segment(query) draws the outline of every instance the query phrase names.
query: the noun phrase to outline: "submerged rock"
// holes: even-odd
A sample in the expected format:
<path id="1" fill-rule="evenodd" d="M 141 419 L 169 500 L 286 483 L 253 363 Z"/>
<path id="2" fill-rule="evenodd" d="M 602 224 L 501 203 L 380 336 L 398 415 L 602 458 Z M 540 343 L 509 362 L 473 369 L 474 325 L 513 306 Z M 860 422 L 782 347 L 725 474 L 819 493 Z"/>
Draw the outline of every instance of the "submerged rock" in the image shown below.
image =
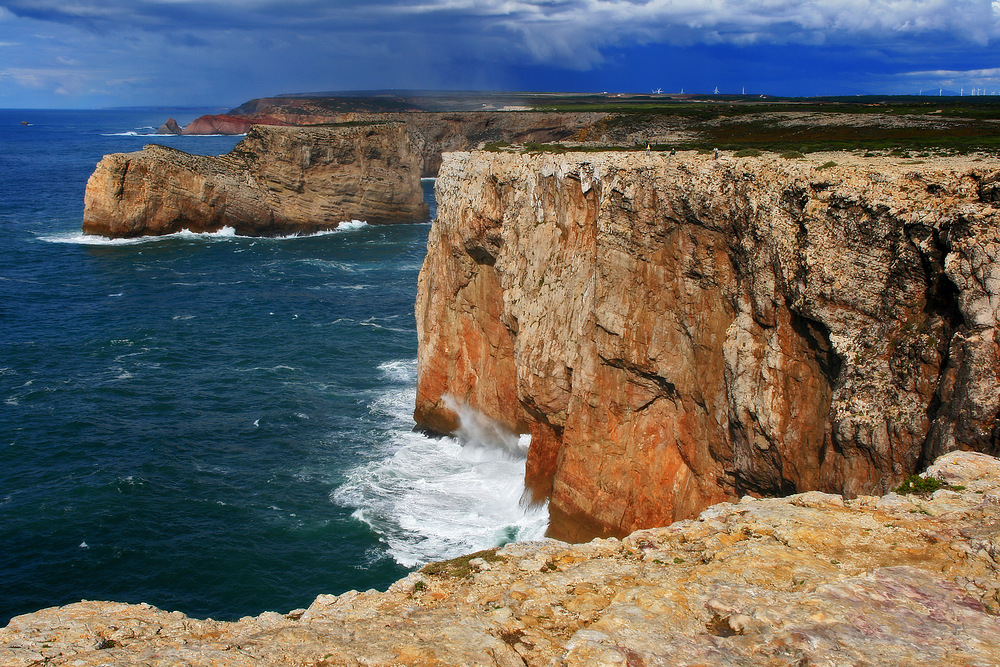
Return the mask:
<path id="1" fill-rule="evenodd" d="M 85 197 L 83 232 L 117 238 L 169 234 L 186 229 L 197 232 L 216 231 L 228 226 L 243 235 L 275 235 L 331 229 L 348 220 L 363 220 L 373 224 L 427 221 L 428 210 L 420 183 L 419 159 L 410 149 L 404 125 L 396 123 L 378 123 L 334 127 L 296 128 L 255 126 L 229 154 L 219 157 L 195 156 L 165 146 L 147 145 L 141 152 L 105 155 L 88 181 Z"/>
<path id="2" fill-rule="evenodd" d="M 8 667 L 186 664 L 211 666 L 332 665 L 625 665 L 983 665 L 1000 664 L 1000 571 L 1000 461 L 980 453 L 956 452 L 941 457 L 927 472 L 948 485 L 929 495 L 845 498 L 813 491 L 781 499 L 743 499 L 710 507 L 697 519 L 634 533 L 625 539 L 599 539 L 578 546 L 552 540 L 514 545 L 427 567 L 390 586 L 389 590 L 320 595 L 308 608 L 283 615 L 271 612 L 233 622 L 198 620 L 142 604 L 83 602 L 16 617 L 0 634 L 0 663 Z"/>

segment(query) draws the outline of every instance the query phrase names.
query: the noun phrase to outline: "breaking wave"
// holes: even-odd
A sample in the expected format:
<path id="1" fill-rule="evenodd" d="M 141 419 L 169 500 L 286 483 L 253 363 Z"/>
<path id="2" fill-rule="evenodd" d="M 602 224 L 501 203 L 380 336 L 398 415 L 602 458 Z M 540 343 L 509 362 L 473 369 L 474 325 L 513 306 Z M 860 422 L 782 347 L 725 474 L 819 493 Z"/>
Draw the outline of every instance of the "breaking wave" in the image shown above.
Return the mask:
<path id="1" fill-rule="evenodd" d="M 391 362 L 380 367 L 385 379 L 395 387 L 372 402 L 370 410 L 395 421 L 385 455 L 349 471 L 344 482 L 330 496 L 335 503 L 354 509 L 353 517 L 369 526 L 377 534 L 394 560 L 407 568 L 517 541 L 542 539 L 548 526 L 548 504 L 530 503 L 523 483 L 529 436 L 514 434 L 470 408 L 456 405 L 462 424 L 456 437 L 431 437 L 412 430 L 416 367 L 414 362 Z"/>
<path id="2" fill-rule="evenodd" d="M 196 239 L 213 240 L 250 239 L 266 241 L 307 238 L 361 230 L 369 226 L 367 221 L 351 220 L 339 223 L 336 228 L 309 233 L 297 233 L 268 237 L 257 237 L 237 234 L 234 228 L 226 226 L 215 232 L 195 232 L 185 229 L 178 232 L 164 235 L 146 236 L 131 238 L 111 238 L 103 236 L 73 232 L 37 236 L 39 240 L 47 242 L 97 246 L 109 246 L 132 245 L 161 242 L 165 240 L 177 239 L 188 240 Z"/>

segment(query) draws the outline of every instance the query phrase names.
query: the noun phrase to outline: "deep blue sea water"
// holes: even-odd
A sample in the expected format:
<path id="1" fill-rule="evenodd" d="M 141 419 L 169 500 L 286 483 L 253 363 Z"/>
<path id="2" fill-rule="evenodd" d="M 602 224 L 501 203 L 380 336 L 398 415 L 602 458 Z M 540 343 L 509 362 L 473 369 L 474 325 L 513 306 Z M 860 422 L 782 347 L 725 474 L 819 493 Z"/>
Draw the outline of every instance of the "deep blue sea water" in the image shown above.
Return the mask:
<path id="1" fill-rule="evenodd" d="M 385 587 L 416 565 L 517 539 L 540 537 L 547 521 L 545 509 L 521 504 L 524 458 L 475 439 L 432 439 L 411 430 L 416 371 L 416 341 L 413 305 L 429 224 L 373 226 L 347 221 L 335 232 L 305 237 L 265 239 L 185 233 L 153 239 L 114 241 L 80 234 L 85 181 L 102 155 L 160 142 L 194 153 L 224 154 L 238 137 L 145 137 L 171 114 L 184 124 L 198 114 L 175 111 L 0 111 L 0 626 L 13 615 L 85 599 L 143 602 L 201 617 L 222 619 L 307 606 L 317 594 Z M 432 182 L 424 184 L 433 211 Z"/>

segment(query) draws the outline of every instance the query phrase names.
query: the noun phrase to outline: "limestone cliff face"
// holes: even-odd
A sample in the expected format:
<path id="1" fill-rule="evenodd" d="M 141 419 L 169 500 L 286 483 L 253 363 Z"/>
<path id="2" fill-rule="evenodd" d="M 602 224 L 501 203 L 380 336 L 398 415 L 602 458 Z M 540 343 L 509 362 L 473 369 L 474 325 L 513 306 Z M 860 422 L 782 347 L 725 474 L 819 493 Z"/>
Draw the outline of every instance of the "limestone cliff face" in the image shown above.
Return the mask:
<path id="1" fill-rule="evenodd" d="M 997 165 L 941 159 L 917 165 L 833 154 L 796 162 L 777 158 L 713 159 L 690 153 L 676 156 L 612 153 L 533 156 L 483 152 L 447 154 L 437 185 L 438 218 L 432 229 L 418 293 L 419 376 L 416 420 L 427 428 L 448 433 L 457 425 L 445 397 L 463 402 L 532 437 L 527 479 L 538 495 L 550 495 L 554 537 L 619 534 L 693 516 L 708 505 L 746 493 L 779 494 L 815 490 L 853 495 L 884 492 L 941 453 L 962 447 L 994 453 L 1000 449 L 1000 357 L 996 327 L 1000 310 L 1000 215 L 996 207 Z"/>
<path id="2" fill-rule="evenodd" d="M 7 667 L 88 667 L 174 665 L 218 667 L 459 665 L 602 667 L 697 665 L 927 665 L 984 666 L 1000 664 L 1000 590 L 1000 461 L 981 454 L 954 452 L 940 459 L 927 473 L 953 486 L 923 497 L 890 495 L 844 500 L 841 496 L 811 492 L 784 499 L 752 499 L 713 506 L 697 519 L 578 546 L 555 541 L 515 544 L 423 568 L 386 590 L 318 596 L 309 607 L 284 614 L 270 612 L 232 622 L 194 619 L 147 605 L 87 601 L 16 617 L 0 633 L 0 663 Z"/>
<path id="3" fill-rule="evenodd" d="M 297 128 L 254 126 L 232 152 L 222 157 L 193 156 L 174 149 L 151 145 L 139 152 L 104 156 L 87 183 L 83 231 L 115 238 L 165 234 L 187 229 L 194 231 L 216 231 L 227 225 L 244 235 L 274 235 L 334 228 L 341 222 L 357 218 L 373 224 L 427 220 L 428 211 L 420 185 L 419 159 L 410 149 L 406 131 L 402 124 L 376 124 L 345 127 Z"/>

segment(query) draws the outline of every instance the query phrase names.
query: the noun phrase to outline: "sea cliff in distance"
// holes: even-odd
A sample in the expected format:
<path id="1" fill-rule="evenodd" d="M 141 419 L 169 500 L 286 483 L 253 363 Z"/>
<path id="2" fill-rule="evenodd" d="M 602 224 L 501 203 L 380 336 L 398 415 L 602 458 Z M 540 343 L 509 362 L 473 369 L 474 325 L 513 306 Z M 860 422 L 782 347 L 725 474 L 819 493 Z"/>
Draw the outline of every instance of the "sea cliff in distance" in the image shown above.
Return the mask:
<path id="1" fill-rule="evenodd" d="M 85 197 L 83 232 L 115 238 L 176 233 L 184 229 L 196 232 L 213 232 L 227 227 L 242 235 L 268 236 L 335 229 L 341 222 L 360 219 L 372 224 L 425 221 L 429 215 L 420 184 L 420 166 L 402 123 L 374 122 L 305 128 L 255 126 L 229 154 L 219 157 L 194 156 L 168 147 L 151 144 L 139 152 L 104 156 L 88 181 Z"/>

